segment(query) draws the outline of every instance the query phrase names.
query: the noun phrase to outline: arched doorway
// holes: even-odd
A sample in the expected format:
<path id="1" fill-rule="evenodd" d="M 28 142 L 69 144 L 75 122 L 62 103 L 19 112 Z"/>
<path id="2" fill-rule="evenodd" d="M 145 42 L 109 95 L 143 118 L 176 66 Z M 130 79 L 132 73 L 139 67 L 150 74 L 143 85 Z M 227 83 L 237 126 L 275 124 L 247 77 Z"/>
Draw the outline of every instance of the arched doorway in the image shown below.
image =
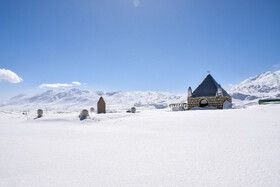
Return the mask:
<path id="1" fill-rule="evenodd" d="M 206 99 L 202 99 L 200 102 L 199 106 L 202 107 L 204 107 L 208 106 L 208 101 Z"/>

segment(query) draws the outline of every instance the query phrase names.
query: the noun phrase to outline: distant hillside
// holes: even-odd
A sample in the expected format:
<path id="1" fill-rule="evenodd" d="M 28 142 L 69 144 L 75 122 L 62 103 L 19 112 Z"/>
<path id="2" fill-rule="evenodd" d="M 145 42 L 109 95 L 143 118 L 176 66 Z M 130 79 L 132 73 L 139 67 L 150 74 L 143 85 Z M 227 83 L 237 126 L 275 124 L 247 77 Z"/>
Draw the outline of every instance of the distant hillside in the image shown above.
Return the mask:
<path id="1" fill-rule="evenodd" d="M 247 79 L 241 83 L 237 85 L 230 88 L 229 91 L 229 92 L 236 93 L 240 93 L 258 95 L 268 95 L 279 94 L 280 90 L 280 71 L 275 71 L 277 72 L 266 72 L 254 77 Z"/>
<path id="2" fill-rule="evenodd" d="M 96 104 L 101 95 L 105 99 L 106 104 L 109 111 L 121 110 L 125 110 L 129 109 L 134 106 L 141 109 L 159 109 L 168 107 L 168 104 L 175 102 L 186 102 L 187 98 L 187 94 L 172 94 L 167 92 L 135 91 L 131 92 L 121 91 L 114 91 L 108 92 L 98 91 L 82 90 L 75 88 L 73 89 L 67 89 L 49 90 L 39 94 L 30 95 L 26 95 L 22 94 L 12 98 L 6 102 L 0 105 L 0 107 L 10 109 L 16 109 L 25 110 L 30 109 L 41 108 L 51 110 L 71 111 L 80 109 L 93 107 L 96 108 Z"/>
<path id="3" fill-rule="evenodd" d="M 241 83 L 232 87 L 227 90 L 228 92 L 239 105 L 242 105 L 241 101 L 245 104 L 256 104 L 259 99 L 264 98 L 276 98 L 280 97 L 280 71 L 275 71 L 277 72 L 266 72 L 251 78 L 245 80 Z"/>

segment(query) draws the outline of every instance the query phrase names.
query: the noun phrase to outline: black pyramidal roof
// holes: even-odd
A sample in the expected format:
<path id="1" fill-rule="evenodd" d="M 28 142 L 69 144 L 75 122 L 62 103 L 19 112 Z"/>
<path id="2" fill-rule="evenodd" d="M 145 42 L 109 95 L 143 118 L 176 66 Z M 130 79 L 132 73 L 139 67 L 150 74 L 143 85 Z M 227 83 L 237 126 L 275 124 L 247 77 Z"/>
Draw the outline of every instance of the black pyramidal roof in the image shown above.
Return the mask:
<path id="1" fill-rule="evenodd" d="M 216 96 L 216 95 L 219 85 L 209 73 L 204 80 L 202 82 L 196 89 L 196 90 L 193 92 L 192 97 L 199 97 L 212 96 Z M 230 97 L 230 96 L 222 87 L 223 95 L 223 96 L 227 96 Z"/>

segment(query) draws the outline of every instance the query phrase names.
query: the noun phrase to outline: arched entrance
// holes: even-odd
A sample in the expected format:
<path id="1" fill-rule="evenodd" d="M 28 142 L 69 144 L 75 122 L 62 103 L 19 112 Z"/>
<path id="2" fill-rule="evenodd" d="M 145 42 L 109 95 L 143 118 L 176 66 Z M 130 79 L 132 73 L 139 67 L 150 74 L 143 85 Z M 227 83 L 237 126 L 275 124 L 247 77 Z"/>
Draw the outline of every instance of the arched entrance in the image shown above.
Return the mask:
<path id="1" fill-rule="evenodd" d="M 208 101 L 206 99 L 202 99 L 200 102 L 199 106 L 202 107 L 204 107 L 208 106 Z"/>

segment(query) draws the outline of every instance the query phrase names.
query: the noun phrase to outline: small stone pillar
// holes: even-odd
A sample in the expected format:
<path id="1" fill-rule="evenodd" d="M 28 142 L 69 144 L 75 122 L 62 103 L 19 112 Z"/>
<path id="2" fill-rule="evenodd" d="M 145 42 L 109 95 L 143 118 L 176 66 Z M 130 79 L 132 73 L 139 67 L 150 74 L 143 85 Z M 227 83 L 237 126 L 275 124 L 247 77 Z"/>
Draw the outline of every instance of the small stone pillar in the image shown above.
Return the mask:
<path id="1" fill-rule="evenodd" d="M 37 117 L 40 118 L 43 116 L 43 110 L 42 109 L 38 109 L 37 112 Z"/>
<path id="2" fill-rule="evenodd" d="M 134 107 L 131 108 L 131 113 L 136 113 L 136 108 Z"/>
<path id="3" fill-rule="evenodd" d="M 91 114 L 92 113 L 95 111 L 94 107 L 91 107 L 90 110 Z"/>
<path id="4" fill-rule="evenodd" d="M 192 90 L 190 86 L 188 89 L 188 97 L 191 97 L 192 95 Z"/>
<path id="5" fill-rule="evenodd" d="M 106 113 L 106 104 L 103 98 L 104 97 L 100 97 L 100 98 L 97 104 L 97 114 L 104 113 Z"/>

